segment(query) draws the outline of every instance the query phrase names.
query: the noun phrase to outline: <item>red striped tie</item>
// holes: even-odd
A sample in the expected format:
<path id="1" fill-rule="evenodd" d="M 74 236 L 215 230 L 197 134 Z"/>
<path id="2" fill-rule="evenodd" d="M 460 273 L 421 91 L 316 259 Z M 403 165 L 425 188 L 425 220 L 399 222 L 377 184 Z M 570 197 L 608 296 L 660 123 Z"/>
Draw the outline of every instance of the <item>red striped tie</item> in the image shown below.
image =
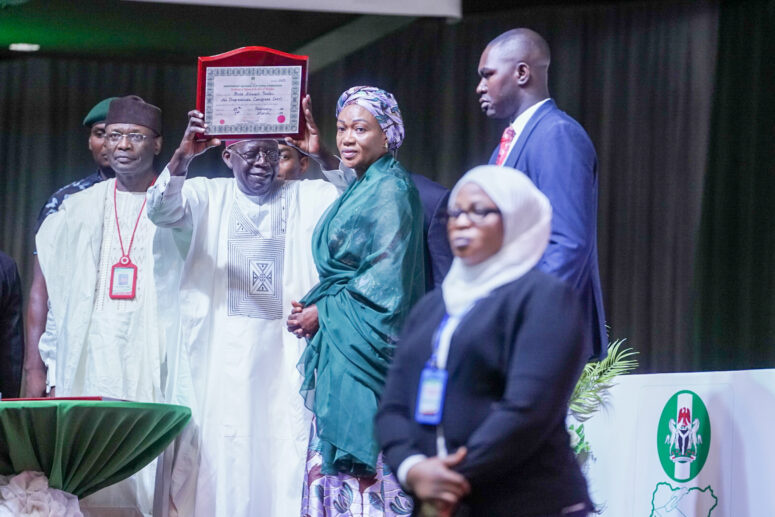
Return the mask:
<path id="1" fill-rule="evenodd" d="M 510 124 L 504 131 L 501 138 L 496 163 L 496 165 L 502 165 L 506 158 L 512 141 L 515 135 L 515 131 Z"/>

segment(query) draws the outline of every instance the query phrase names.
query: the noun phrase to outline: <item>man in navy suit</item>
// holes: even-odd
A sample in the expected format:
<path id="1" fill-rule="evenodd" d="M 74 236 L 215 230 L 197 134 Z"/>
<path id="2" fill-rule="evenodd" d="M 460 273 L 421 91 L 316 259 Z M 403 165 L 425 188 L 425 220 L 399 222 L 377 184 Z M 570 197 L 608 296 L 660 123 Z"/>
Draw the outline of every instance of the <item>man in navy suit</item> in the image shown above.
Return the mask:
<path id="1" fill-rule="evenodd" d="M 589 352 L 592 357 L 604 358 L 607 350 L 607 335 L 598 267 L 596 222 L 598 193 L 597 160 L 593 144 L 580 124 L 556 106 L 548 91 L 549 46 L 540 35 L 530 29 L 520 28 L 505 32 L 490 42 L 481 56 L 478 71 L 481 79 L 476 89 L 482 110 L 489 118 L 508 119 L 509 123 L 498 146 L 494 149 L 489 163 L 508 166 L 523 171 L 549 199 L 553 208 L 552 228 L 549 246 L 537 267 L 541 270 L 560 278 L 575 288 L 581 295 L 592 338 Z"/>

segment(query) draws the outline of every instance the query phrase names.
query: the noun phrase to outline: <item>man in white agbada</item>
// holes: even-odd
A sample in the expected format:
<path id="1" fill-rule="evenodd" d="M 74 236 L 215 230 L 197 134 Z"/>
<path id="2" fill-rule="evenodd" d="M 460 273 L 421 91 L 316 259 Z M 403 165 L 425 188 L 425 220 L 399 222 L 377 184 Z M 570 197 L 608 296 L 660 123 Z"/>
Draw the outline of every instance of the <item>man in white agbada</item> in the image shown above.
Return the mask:
<path id="1" fill-rule="evenodd" d="M 39 345 L 41 355 L 48 368 L 49 384 L 58 396 L 102 396 L 146 402 L 162 402 L 164 347 L 163 327 L 158 315 L 153 269 L 153 250 L 174 249 L 170 231 L 158 231 L 145 215 L 145 192 L 155 178 L 153 159 L 161 150 L 161 111 L 135 95 L 112 100 L 105 122 L 107 149 L 115 177 L 72 195 L 63 202 L 59 211 L 47 217 L 36 236 L 39 263 L 46 281 L 50 303 L 48 323 Z M 81 505 L 86 515 L 120 517 L 151 515 L 155 472 L 155 462 L 134 476 L 83 499 Z"/>
<path id="2" fill-rule="evenodd" d="M 192 158 L 221 142 L 216 138 L 201 140 L 206 128 L 201 112 L 191 111 L 183 140 L 156 184 L 148 191 L 148 216 L 157 226 L 172 228 L 179 252 L 169 255 L 157 255 L 162 317 L 178 320 L 179 338 L 169 347 L 168 401 L 192 407 L 193 422 L 165 458 L 164 476 L 158 492 L 169 494 L 159 513 L 191 517 L 285 517 L 299 513 L 310 416 L 298 391 L 302 380 L 295 366 L 306 343 L 284 330 L 291 302 L 300 299 L 318 280 L 311 252 L 311 236 L 318 220 L 339 191 L 323 180 L 281 182 L 276 179 L 279 154 L 276 140 L 248 140 L 228 142 L 222 156 L 235 178 L 184 178 Z"/>

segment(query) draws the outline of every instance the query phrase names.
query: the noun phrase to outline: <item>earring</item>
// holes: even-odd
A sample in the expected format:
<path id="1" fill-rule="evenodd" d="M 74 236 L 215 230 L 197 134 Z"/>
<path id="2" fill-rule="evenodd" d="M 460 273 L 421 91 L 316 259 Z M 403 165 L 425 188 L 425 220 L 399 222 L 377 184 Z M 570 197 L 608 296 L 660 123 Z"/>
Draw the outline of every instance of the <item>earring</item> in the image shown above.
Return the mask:
<path id="1" fill-rule="evenodd" d="M 389 146 L 387 141 L 386 141 L 384 146 L 385 148 L 385 150 L 389 150 Z"/>

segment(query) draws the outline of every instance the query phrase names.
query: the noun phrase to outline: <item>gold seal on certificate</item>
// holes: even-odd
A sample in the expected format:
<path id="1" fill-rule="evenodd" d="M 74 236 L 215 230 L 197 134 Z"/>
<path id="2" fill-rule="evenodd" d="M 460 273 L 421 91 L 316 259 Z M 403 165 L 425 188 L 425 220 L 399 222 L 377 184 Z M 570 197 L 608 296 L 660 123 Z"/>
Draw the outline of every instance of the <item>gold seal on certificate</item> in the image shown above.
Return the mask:
<path id="1" fill-rule="evenodd" d="M 300 101 L 306 96 L 308 57 L 289 54 L 263 47 L 245 47 L 222 54 L 198 58 L 197 109 L 203 113 L 208 126 L 207 135 L 225 139 L 250 137 L 277 138 L 288 136 L 299 138 L 303 137 L 305 125 Z"/>

